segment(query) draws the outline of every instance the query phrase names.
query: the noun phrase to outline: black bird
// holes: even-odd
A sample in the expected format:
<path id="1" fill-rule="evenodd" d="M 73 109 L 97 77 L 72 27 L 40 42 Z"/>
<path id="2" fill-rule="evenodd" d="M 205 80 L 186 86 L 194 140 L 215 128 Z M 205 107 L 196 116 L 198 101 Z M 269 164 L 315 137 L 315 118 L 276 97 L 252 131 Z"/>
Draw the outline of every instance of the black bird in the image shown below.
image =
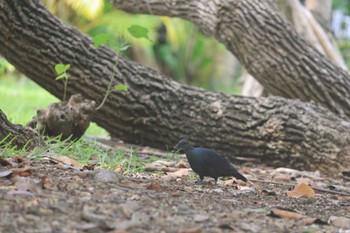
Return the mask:
<path id="1" fill-rule="evenodd" d="M 184 150 L 189 163 L 193 171 L 199 175 L 199 182 L 203 182 L 204 176 L 208 176 L 214 178 L 216 184 L 218 177 L 229 176 L 233 176 L 238 179 L 242 180 L 246 182 L 248 180 L 244 176 L 239 173 L 230 163 L 227 159 L 213 150 L 199 147 L 197 148 L 192 147 L 185 139 L 181 139 L 175 147 L 177 149 L 182 149 Z"/>

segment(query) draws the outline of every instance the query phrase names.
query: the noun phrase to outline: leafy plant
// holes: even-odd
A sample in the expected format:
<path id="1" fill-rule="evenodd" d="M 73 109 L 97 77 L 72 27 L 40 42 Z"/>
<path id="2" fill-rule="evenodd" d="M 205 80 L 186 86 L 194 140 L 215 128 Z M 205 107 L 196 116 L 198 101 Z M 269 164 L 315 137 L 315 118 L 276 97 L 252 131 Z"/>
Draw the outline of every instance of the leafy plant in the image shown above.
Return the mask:
<path id="1" fill-rule="evenodd" d="M 149 37 L 148 32 L 149 34 L 149 30 L 146 28 L 139 25 L 133 25 L 128 28 L 128 32 L 129 32 L 131 36 L 137 39 L 143 38 L 148 40 L 148 41 L 152 42 Z"/>
<path id="2" fill-rule="evenodd" d="M 95 48 L 97 48 L 103 44 L 106 44 L 107 45 L 110 41 L 112 37 L 109 34 L 105 33 L 100 33 L 102 34 L 97 34 L 97 35 L 93 37 L 94 45 Z"/>
<path id="3" fill-rule="evenodd" d="M 66 97 L 66 93 L 68 82 L 69 77 L 67 71 L 70 69 L 71 65 L 69 64 L 56 64 L 54 68 L 56 72 L 57 76 L 55 79 L 56 80 L 63 80 L 64 84 L 64 94 L 63 99 L 65 102 Z"/>
<path id="4" fill-rule="evenodd" d="M 128 91 L 128 86 L 123 84 L 118 84 L 114 86 L 114 89 L 118 91 Z"/>
<path id="5" fill-rule="evenodd" d="M 116 72 L 119 61 L 119 57 L 117 54 L 116 59 L 116 60 L 111 78 L 105 95 L 101 103 L 95 110 L 99 110 L 104 104 L 111 91 L 113 90 L 112 87 L 113 81 L 115 77 Z M 111 44 L 111 36 L 107 34 L 103 33 L 97 35 L 93 37 L 94 41 L 94 47 L 97 48 L 103 44 L 107 44 L 105 45 Z M 128 86 L 124 84 L 118 84 L 114 86 L 114 90 L 121 91 L 128 91 Z M 126 50 L 129 48 L 129 44 L 126 43 L 120 47 L 115 47 L 111 46 L 112 48 L 118 52 L 121 52 Z"/>

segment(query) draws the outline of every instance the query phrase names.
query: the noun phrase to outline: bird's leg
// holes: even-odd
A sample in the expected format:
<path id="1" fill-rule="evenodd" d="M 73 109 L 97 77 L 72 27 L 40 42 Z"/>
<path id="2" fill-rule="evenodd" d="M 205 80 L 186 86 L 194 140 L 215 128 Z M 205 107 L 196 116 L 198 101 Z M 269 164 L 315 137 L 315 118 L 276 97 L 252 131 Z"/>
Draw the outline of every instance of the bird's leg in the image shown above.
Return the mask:
<path id="1" fill-rule="evenodd" d="M 218 177 L 213 178 L 215 179 L 215 186 L 217 184 L 218 178 Z"/>
<path id="2" fill-rule="evenodd" d="M 204 176 L 199 176 L 199 179 L 194 183 L 198 184 L 201 184 L 203 182 Z"/>

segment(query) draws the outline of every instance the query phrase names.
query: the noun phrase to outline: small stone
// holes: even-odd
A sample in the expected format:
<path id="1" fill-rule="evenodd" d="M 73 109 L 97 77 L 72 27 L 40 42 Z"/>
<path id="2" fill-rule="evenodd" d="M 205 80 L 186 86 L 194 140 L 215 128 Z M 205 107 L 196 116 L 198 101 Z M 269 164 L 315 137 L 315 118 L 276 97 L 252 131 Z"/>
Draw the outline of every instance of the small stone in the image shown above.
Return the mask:
<path id="1" fill-rule="evenodd" d="M 119 183 L 121 178 L 120 175 L 115 172 L 111 170 L 101 170 L 96 174 L 94 178 L 96 181 L 105 183 L 110 182 L 117 182 Z"/>

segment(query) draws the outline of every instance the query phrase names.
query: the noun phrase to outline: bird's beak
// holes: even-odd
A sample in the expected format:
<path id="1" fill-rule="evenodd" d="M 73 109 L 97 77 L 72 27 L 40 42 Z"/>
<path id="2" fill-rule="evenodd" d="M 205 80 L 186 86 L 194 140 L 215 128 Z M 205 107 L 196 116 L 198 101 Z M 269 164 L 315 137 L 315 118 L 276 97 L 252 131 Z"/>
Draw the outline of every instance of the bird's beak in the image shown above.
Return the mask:
<path id="1" fill-rule="evenodd" d="M 175 145 L 174 148 L 174 149 L 178 150 L 176 149 L 180 149 L 179 144 L 181 143 L 179 143 Z"/>

